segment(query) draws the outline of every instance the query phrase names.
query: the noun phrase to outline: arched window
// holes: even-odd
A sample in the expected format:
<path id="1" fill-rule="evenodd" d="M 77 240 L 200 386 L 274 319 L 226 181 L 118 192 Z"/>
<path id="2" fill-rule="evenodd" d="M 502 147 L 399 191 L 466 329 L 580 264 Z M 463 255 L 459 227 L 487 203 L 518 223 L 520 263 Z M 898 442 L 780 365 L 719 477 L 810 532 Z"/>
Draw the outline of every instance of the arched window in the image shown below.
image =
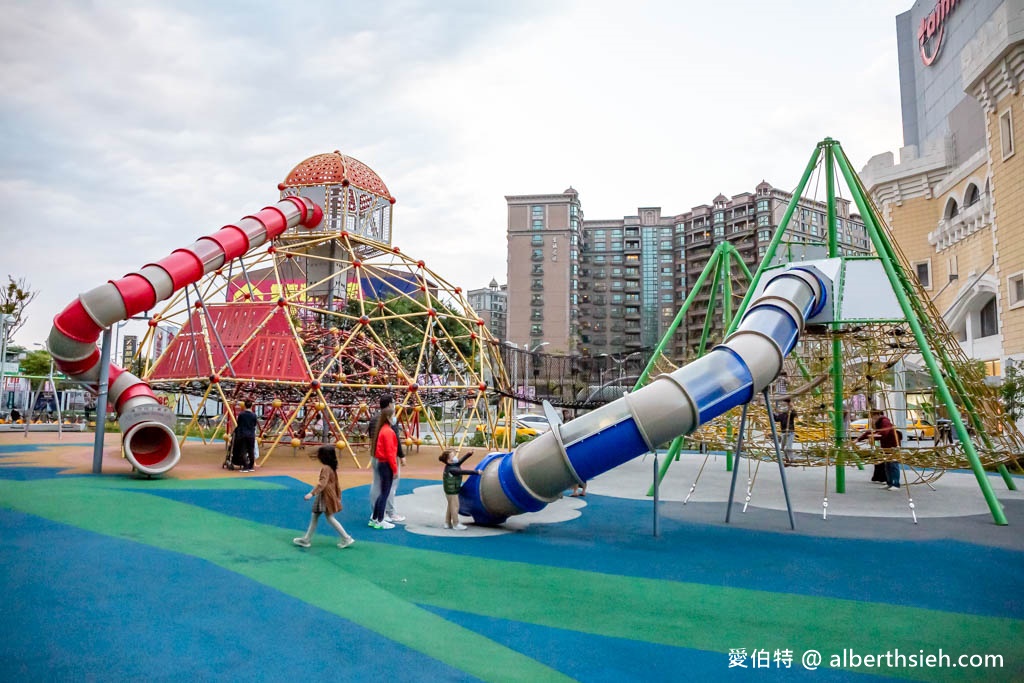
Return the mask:
<path id="1" fill-rule="evenodd" d="M 964 201 L 964 206 L 968 207 L 972 206 L 980 201 L 980 193 L 977 184 L 971 183 L 966 190 Z"/>
<path id="2" fill-rule="evenodd" d="M 948 219 L 952 218 L 958 215 L 959 211 L 959 207 L 955 199 L 950 198 L 947 203 L 944 213 L 944 217 Z"/>

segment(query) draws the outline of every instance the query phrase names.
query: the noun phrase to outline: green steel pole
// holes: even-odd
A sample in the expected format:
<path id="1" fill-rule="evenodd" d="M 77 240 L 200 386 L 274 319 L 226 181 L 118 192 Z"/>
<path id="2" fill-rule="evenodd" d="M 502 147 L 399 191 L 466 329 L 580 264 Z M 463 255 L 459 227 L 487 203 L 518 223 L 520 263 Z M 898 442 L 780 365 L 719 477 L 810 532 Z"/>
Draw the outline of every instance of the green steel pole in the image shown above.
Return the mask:
<path id="1" fill-rule="evenodd" d="M 865 223 L 870 238 L 905 316 L 940 395 L 947 408 L 951 420 L 963 447 L 994 520 L 997 525 L 1007 525 L 1006 517 L 993 492 L 962 418 L 940 368 L 924 335 L 922 327 L 901 283 L 892 260 L 886 247 L 885 241 L 856 179 L 843 154 L 838 154 L 836 159 Z"/>
<path id="2" fill-rule="evenodd" d="M 723 305 L 724 325 L 725 329 L 730 329 L 732 322 L 733 314 L 732 295 L 732 268 L 731 264 L 732 258 L 730 250 L 727 249 L 723 255 Z"/>
<path id="3" fill-rule="evenodd" d="M 843 450 L 846 442 L 845 425 L 843 414 L 844 381 L 842 355 L 842 344 L 838 335 L 834 335 L 832 342 L 833 415 L 834 444 L 836 448 L 836 466 L 835 489 L 837 494 L 846 492 L 845 461 Z M 839 252 L 836 218 L 834 152 L 834 142 L 829 138 L 825 140 L 830 143 L 826 148 L 826 170 L 827 204 L 826 217 L 828 233 L 829 257 L 834 258 L 841 256 Z M 839 286 L 833 282 L 833 294 L 841 294 Z M 840 324 L 834 323 L 832 327 L 834 334 L 840 330 Z"/>
<path id="4" fill-rule="evenodd" d="M 774 257 L 776 251 L 806 185 L 817 163 L 821 151 L 822 143 L 818 144 L 815 148 L 804 172 L 792 196 L 791 200 L 759 266 L 738 309 L 732 325 L 727 330 L 726 336 L 734 331 L 743 314 L 747 309 L 756 287 L 767 265 Z"/>
<path id="5" fill-rule="evenodd" d="M 714 303 L 720 287 L 721 277 L 721 271 L 723 256 L 720 250 L 716 247 L 715 253 L 713 253 L 715 273 L 712 280 L 709 299 L 701 336 L 697 353 L 698 357 L 703 356 L 706 350 L 706 344 L 709 337 L 712 323 L 714 316 Z M 712 267 L 710 261 L 707 267 Z"/>
<path id="6" fill-rule="evenodd" d="M 749 269 L 745 263 L 740 253 L 736 248 L 729 244 L 730 249 L 729 250 L 734 257 L 748 283 L 752 281 L 753 277 Z"/>
<path id="7" fill-rule="evenodd" d="M 732 287 L 732 253 L 734 249 L 728 248 L 723 252 L 722 264 L 723 280 L 722 284 L 723 290 L 723 319 L 724 329 L 730 329 L 732 321 L 733 294 Z M 733 429 L 731 418 L 726 417 L 726 443 L 732 443 Z M 726 470 L 732 472 L 734 451 L 729 447 L 726 451 Z"/>

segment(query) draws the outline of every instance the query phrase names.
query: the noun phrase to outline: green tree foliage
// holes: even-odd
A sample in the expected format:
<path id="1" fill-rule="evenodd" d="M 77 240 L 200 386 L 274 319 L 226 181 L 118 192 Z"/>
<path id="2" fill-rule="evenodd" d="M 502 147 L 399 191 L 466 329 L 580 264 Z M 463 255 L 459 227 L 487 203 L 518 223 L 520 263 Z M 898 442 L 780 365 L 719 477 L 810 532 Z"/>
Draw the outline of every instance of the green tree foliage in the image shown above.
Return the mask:
<path id="1" fill-rule="evenodd" d="M 0 313 L 11 315 L 14 319 L 5 326 L 8 343 L 14 335 L 24 324 L 27 320 L 25 310 L 37 296 L 38 291 L 32 291 L 30 286 L 23 277 L 16 280 L 13 276 L 8 275 L 8 284 L 0 289 Z"/>
<path id="2" fill-rule="evenodd" d="M 31 386 L 33 391 L 39 390 L 48 377 L 50 372 L 51 362 L 51 356 L 46 350 L 37 350 L 27 353 L 20 363 L 20 373 L 42 379 L 34 379 L 30 380 Z"/>
<path id="3" fill-rule="evenodd" d="M 1008 415 L 1015 421 L 1024 417 L 1024 372 L 1021 368 L 1021 363 L 1008 361 L 1006 370 L 1000 390 L 1004 407 Z"/>

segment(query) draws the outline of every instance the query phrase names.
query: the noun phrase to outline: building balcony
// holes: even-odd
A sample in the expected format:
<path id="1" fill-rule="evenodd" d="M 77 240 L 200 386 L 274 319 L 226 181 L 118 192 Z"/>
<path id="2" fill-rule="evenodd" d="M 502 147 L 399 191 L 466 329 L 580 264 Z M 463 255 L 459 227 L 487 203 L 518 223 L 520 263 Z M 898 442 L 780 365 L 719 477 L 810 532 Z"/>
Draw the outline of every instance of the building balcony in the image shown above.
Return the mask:
<path id="1" fill-rule="evenodd" d="M 533 291 L 541 291 L 545 290 L 543 284 L 533 284 L 535 285 L 531 285 L 530 289 Z"/>
<path id="2" fill-rule="evenodd" d="M 638 320 L 641 318 L 641 314 L 639 311 L 633 312 L 628 312 L 628 311 L 624 313 L 624 319 L 629 320 Z"/>
<path id="3" fill-rule="evenodd" d="M 545 260 L 545 256 L 542 254 L 532 254 L 531 257 L 531 261 L 537 262 L 541 262 Z"/>
<path id="4" fill-rule="evenodd" d="M 637 348 L 642 347 L 642 343 L 639 337 L 627 337 L 625 340 L 625 346 L 628 348 Z"/>
<path id="5" fill-rule="evenodd" d="M 936 250 L 941 252 L 973 234 L 991 225 L 991 200 L 986 196 L 970 206 L 964 207 L 958 215 L 948 218 L 944 218 L 939 221 L 935 230 L 928 234 L 928 241 Z"/>

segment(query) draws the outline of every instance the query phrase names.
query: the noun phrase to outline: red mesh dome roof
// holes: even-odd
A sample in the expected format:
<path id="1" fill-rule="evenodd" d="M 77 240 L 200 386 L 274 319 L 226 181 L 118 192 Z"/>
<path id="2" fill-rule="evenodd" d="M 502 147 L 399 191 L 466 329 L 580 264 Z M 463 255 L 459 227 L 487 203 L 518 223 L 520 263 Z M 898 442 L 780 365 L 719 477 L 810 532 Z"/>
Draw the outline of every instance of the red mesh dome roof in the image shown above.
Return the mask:
<path id="1" fill-rule="evenodd" d="M 362 162 L 352 157 L 343 154 L 338 151 L 320 154 L 308 158 L 294 167 L 281 185 L 281 189 L 289 187 L 335 184 L 341 184 L 346 181 L 353 186 L 387 198 L 391 197 L 390 193 L 382 180 L 372 169 Z"/>

